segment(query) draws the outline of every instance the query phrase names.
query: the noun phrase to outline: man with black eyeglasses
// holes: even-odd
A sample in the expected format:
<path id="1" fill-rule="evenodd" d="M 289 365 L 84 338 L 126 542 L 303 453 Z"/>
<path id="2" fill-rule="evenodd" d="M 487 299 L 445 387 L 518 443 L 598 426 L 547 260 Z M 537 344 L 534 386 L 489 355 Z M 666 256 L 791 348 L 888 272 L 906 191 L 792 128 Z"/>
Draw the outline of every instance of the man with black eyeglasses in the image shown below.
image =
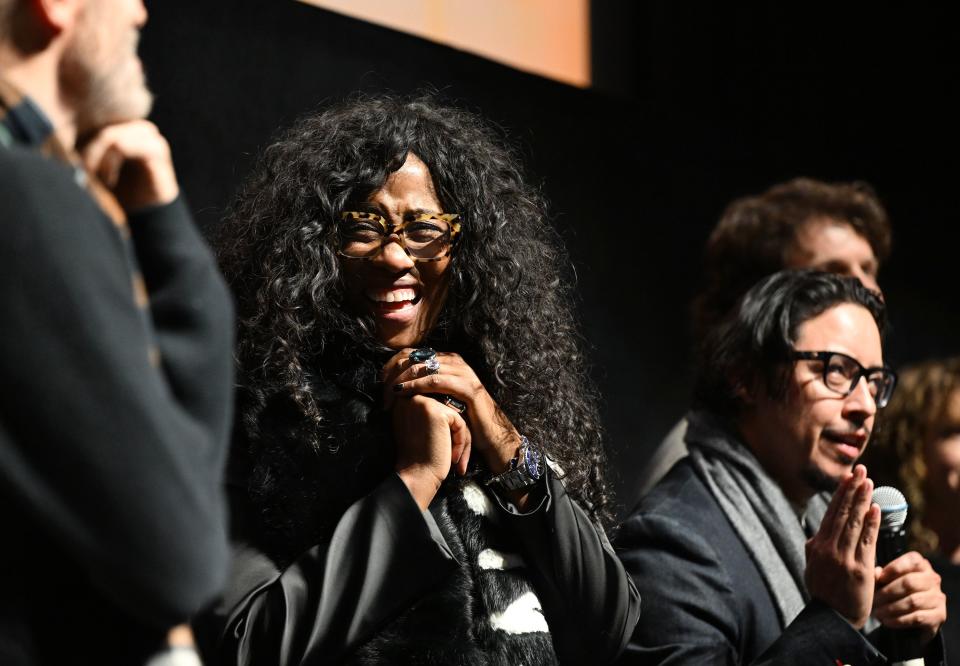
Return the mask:
<path id="1" fill-rule="evenodd" d="M 867 288 L 880 293 L 879 271 L 889 257 L 892 247 L 891 221 L 876 192 L 866 182 L 826 182 L 808 178 L 796 178 L 776 185 L 763 192 L 735 199 L 727 206 L 706 242 L 703 258 L 701 286 L 691 305 L 692 350 L 698 348 L 705 336 L 731 310 L 750 287 L 764 277 L 785 269 L 812 269 L 858 278 Z M 630 483 L 627 495 L 635 505 L 666 474 L 676 461 L 688 455 L 684 437 L 688 423 L 682 417 L 651 453 Z"/>
<path id="2" fill-rule="evenodd" d="M 943 663 L 942 642 L 937 634 L 947 612 L 939 578 L 925 559 L 912 551 L 881 568 L 874 561 L 881 511 L 871 503 L 873 484 L 863 466 L 855 464 L 867 445 L 879 409 L 885 407 L 896 385 L 896 376 L 883 362 L 881 339 L 885 321 L 884 303 L 856 279 L 809 271 L 783 271 L 763 280 L 749 291 L 731 314 L 706 339 L 701 354 L 694 409 L 688 414 L 690 455 L 675 465 L 623 525 L 616 545 L 645 602 L 641 618 L 621 664 L 888 664 L 882 652 L 891 630 L 916 627 L 923 638 L 927 666 Z"/>

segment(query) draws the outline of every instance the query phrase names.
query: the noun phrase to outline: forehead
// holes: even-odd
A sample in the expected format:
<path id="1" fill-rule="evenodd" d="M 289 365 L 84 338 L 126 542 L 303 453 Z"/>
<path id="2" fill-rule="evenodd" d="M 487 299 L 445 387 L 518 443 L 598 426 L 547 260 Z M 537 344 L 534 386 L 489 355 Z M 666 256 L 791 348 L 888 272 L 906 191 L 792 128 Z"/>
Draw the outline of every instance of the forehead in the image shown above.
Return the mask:
<path id="1" fill-rule="evenodd" d="M 382 188 L 370 195 L 370 201 L 379 205 L 389 212 L 399 213 L 413 208 L 417 208 L 432 212 L 441 212 L 440 205 L 431 173 L 427 165 L 415 153 L 409 152 L 401 168 L 390 174 Z"/>
<path id="2" fill-rule="evenodd" d="M 797 230 L 790 249 L 790 266 L 795 268 L 812 267 L 828 263 L 837 262 L 852 265 L 860 265 L 877 262 L 869 242 L 848 223 L 831 218 L 814 218 L 801 225 Z"/>
<path id="3" fill-rule="evenodd" d="M 854 358 L 866 367 L 883 366 L 882 346 L 879 331 L 873 317 L 867 309 L 857 304 L 844 303 L 830 308 L 800 325 L 795 343 L 796 349 L 806 351 L 833 351 L 842 352 Z"/>

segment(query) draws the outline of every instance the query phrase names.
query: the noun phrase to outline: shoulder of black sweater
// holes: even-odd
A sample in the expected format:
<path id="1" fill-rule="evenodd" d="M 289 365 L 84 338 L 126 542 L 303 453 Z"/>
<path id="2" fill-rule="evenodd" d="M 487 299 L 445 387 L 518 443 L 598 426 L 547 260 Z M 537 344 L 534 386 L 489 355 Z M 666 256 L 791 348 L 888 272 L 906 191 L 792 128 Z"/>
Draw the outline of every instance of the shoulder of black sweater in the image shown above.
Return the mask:
<path id="1" fill-rule="evenodd" d="M 0 220 L 5 238 L 18 237 L 41 236 L 45 244 L 56 244 L 61 240 L 75 241 L 69 235 L 77 231 L 77 224 L 94 222 L 92 239 L 101 240 L 100 231 L 120 249 L 120 238 L 111 228 L 114 224 L 99 207 L 81 183 L 82 173 L 72 166 L 44 155 L 38 151 L 15 145 L 0 151 L 0 210 L 4 210 Z M 69 233 L 67 238 L 61 235 L 60 231 Z M 86 225 L 82 231 L 90 231 Z"/>

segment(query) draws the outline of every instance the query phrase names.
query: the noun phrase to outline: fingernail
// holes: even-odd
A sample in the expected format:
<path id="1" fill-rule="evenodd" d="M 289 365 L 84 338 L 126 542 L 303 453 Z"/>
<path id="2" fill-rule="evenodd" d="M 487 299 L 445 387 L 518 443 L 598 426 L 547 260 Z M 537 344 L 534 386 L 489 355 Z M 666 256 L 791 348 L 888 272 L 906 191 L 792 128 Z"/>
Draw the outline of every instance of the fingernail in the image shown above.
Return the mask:
<path id="1" fill-rule="evenodd" d="M 393 391 L 396 392 L 400 392 L 403 388 L 403 383 L 399 383 L 393 386 Z"/>

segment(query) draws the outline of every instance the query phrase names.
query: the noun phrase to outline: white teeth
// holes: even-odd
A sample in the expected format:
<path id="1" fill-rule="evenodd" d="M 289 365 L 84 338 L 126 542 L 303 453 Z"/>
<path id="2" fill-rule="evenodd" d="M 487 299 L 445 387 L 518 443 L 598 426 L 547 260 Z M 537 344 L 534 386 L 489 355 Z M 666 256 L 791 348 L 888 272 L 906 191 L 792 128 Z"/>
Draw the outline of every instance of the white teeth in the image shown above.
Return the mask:
<path id="1" fill-rule="evenodd" d="M 416 297 L 416 291 L 412 289 L 391 289 L 393 290 L 375 291 L 368 291 L 367 296 L 372 300 L 378 302 L 384 302 L 391 303 L 403 301 L 413 301 Z"/>

